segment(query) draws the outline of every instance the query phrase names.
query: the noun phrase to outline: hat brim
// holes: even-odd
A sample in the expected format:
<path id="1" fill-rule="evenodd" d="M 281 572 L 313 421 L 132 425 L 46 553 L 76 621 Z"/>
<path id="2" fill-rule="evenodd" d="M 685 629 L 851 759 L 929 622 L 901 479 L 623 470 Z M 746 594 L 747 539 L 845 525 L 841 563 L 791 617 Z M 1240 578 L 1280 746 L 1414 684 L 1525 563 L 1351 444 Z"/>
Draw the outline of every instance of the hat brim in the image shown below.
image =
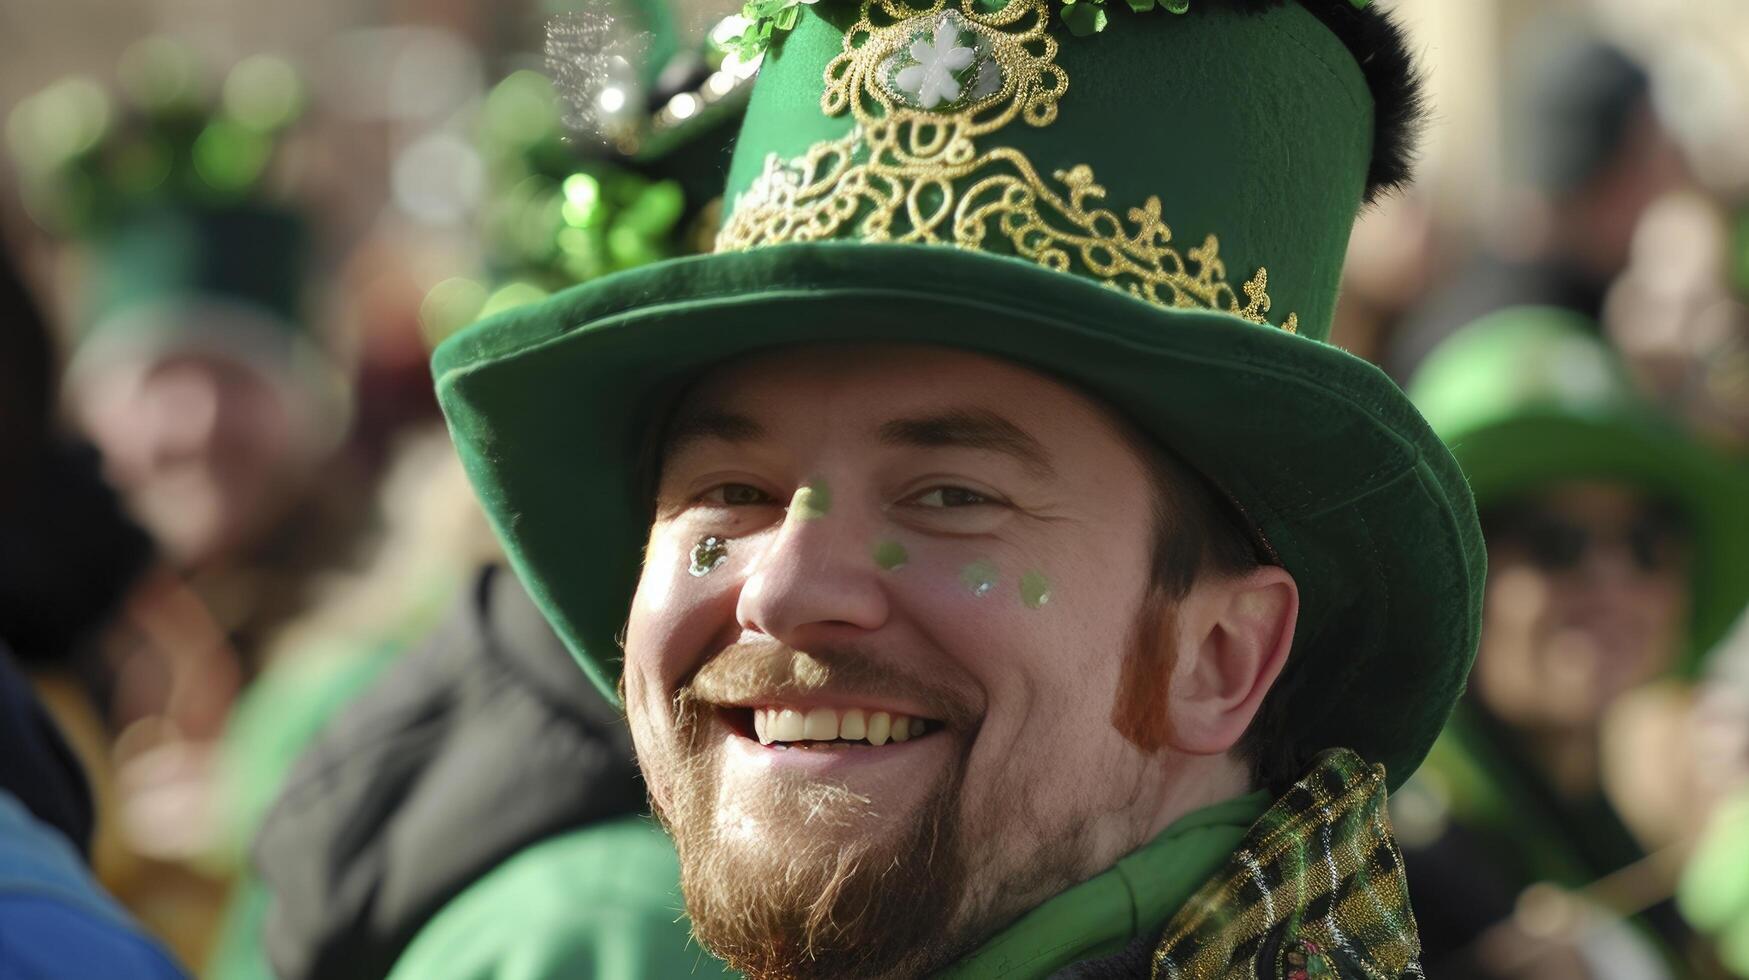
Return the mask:
<path id="1" fill-rule="evenodd" d="M 1469 478 L 1478 503 L 1483 509 L 1568 481 L 1605 480 L 1630 486 L 1680 506 L 1692 524 L 1692 616 L 1686 669 L 1696 668 L 1729 630 L 1749 600 L 1749 566 L 1740 552 L 1749 539 L 1749 473 L 1712 457 L 1685 436 L 1637 415 L 1615 414 L 1581 415 L 1554 406 L 1520 413 L 1452 436 L 1451 449 Z"/>
<path id="2" fill-rule="evenodd" d="M 630 609 L 650 517 L 639 464 L 667 407 L 702 368 L 729 358 L 795 344 L 888 342 L 950 346 L 1018 362 L 1093 392 L 1185 457 L 1232 497 L 1261 530 L 1301 589 L 1301 615 L 1284 683 L 1292 686 L 1291 724 L 1307 750 L 1343 745 L 1386 767 L 1393 787 L 1416 768 L 1463 688 L 1477 640 L 1485 558 L 1470 492 L 1449 453 L 1394 384 L 1377 368 L 1336 348 L 1217 311 L 1158 309 L 1111 289 L 1016 259 L 942 247 L 819 242 L 675 260 L 598 280 L 469 328 L 442 344 L 433 358 L 439 396 L 466 468 L 515 566 L 584 669 L 605 692 L 614 690 L 621 653 L 616 641 Z"/>

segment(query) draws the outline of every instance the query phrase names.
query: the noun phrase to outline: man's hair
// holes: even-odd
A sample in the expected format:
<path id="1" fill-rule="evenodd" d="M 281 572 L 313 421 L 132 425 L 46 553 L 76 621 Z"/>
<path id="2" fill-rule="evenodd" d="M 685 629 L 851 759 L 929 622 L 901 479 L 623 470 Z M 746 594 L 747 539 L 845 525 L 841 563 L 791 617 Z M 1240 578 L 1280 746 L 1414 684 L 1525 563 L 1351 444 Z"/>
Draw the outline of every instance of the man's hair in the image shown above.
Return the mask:
<path id="1" fill-rule="evenodd" d="M 1266 565 L 1280 563 L 1235 502 L 1176 454 L 1151 438 L 1140 436 L 1136 440 L 1154 486 L 1153 547 L 1151 562 L 1151 587 L 1172 603 L 1185 598 L 1198 578 L 1240 575 Z M 1287 724 L 1288 673 L 1285 669 L 1265 698 L 1234 751 L 1249 764 L 1253 785 L 1279 793 L 1300 777 L 1307 761 Z"/>

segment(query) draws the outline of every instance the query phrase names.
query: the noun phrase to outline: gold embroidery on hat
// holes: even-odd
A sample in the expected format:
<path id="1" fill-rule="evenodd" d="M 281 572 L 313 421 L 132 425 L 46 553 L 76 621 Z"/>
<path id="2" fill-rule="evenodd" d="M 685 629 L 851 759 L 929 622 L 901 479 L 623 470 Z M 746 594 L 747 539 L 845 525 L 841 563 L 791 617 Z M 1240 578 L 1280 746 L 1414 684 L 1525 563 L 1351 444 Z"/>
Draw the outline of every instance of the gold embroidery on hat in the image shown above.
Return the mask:
<path id="1" fill-rule="evenodd" d="M 1035 127 L 1052 123 L 1069 78 L 1054 62 L 1057 41 L 1044 33 L 1049 20 L 1048 0 L 1011 0 L 995 14 L 978 11 L 979 0 L 961 0 L 957 11 L 941 0 L 921 11 L 900 0 L 864 0 L 861 20 L 845 36 L 843 52 L 827 67 L 822 108 L 831 116 L 850 110 L 856 123 L 844 137 L 817 143 L 794 161 L 768 156 L 763 172 L 739 196 L 717 239 L 718 251 L 739 251 L 774 244 L 848 238 L 871 242 L 944 244 L 982 251 L 993 235 L 1015 254 L 1056 271 L 1077 274 L 1076 263 L 1089 277 L 1157 306 L 1218 310 L 1266 325 L 1270 306 L 1267 270 L 1261 268 L 1237 290 L 1228 282 L 1215 235 L 1180 253 L 1155 195 L 1121 219 L 1116 211 L 1098 206 L 1108 194 L 1087 164 L 1054 172 L 1054 185 L 1043 180 L 1025 154 L 1008 145 L 980 151 L 975 139 L 1009 124 L 1017 115 Z M 897 72 L 918 65 L 957 71 L 954 85 L 936 75 L 930 92 L 916 90 L 922 72 L 912 72 L 900 86 Z M 1282 329 L 1297 333 L 1297 316 L 1289 315 Z M 919 53 L 940 63 L 923 65 Z"/>
<path id="2" fill-rule="evenodd" d="M 895 126 L 883 125 L 815 146 L 801 159 L 789 164 L 769 156 L 765 170 L 741 197 L 718 239 L 718 250 L 737 251 L 773 244 L 855 237 L 871 242 L 949 244 L 980 251 L 993 230 L 1015 253 L 1054 271 L 1071 272 L 1075 259 L 1094 278 L 1148 302 L 1166 307 L 1214 309 L 1266 324 L 1270 306 L 1265 269 L 1242 285 L 1243 300 L 1228 281 L 1215 236 L 1181 254 L 1172 244 L 1172 232 L 1160 217 L 1161 203 L 1156 196 L 1128 212 L 1128 226 L 1114 211 L 1095 206 L 1107 193 L 1085 164 L 1054 174 L 1062 193 L 1043 182 L 1024 154 L 1005 146 L 972 157 L 970 141 L 949 136 L 937 152 L 922 157 L 907 152 Z M 962 189 L 956 189 L 956 181 L 995 170 Z M 1296 331 L 1298 318 L 1290 315 L 1284 329 Z"/>
<path id="3" fill-rule="evenodd" d="M 1039 0 L 1011 0 L 994 13 L 980 10 L 978 0 L 967 0 L 955 8 L 946 0 L 935 0 L 927 6 L 913 6 L 903 0 L 865 0 L 859 21 L 845 35 L 844 50 L 826 67 L 822 109 L 833 117 L 850 110 L 863 125 L 872 119 L 925 113 L 937 117 L 950 114 L 962 120 L 964 136 L 975 137 L 1005 126 L 1018 114 L 1032 126 L 1047 126 L 1056 119 L 1058 101 L 1068 88 L 1068 75 L 1054 62 L 1059 43 L 1048 31 L 1050 16 L 1048 4 Z M 942 102 L 928 105 L 897 83 L 900 71 L 919 66 L 912 53 L 919 43 L 932 48 L 945 34 L 971 53 L 969 63 L 959 67 L 959 94 Z"/>

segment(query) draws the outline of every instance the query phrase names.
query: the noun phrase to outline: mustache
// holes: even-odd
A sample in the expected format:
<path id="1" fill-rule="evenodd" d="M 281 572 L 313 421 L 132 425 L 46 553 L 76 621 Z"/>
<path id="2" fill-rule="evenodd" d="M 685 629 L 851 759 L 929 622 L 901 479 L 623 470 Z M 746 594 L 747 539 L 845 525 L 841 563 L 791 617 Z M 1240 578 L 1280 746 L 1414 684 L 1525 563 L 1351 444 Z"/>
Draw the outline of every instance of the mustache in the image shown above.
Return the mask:
<path id="1" fill-rule="evenodd" d="M 677 700 L 723 704 L 742 704 L 799 695 L 872 700 L 891 699 L 918 705 L 932 718 L 955 728 L 968 728 L 979 719 L 978 697 L 968 689 L 919 672 L 915 668 L 883 659 L 872 651 L 852 644 L 799 651 L 777 642 L 735 643 L 707 661 L 676 693 Z"/>

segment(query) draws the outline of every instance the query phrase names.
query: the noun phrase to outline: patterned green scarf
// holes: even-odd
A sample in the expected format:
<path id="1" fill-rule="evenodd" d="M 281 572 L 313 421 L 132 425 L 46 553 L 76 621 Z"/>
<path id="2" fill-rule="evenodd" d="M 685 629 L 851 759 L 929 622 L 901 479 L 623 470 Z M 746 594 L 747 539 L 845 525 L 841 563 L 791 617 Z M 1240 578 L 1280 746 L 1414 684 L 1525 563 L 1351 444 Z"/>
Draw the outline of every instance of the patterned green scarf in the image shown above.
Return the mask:
<path id="1" fill-rule="evenodd" d="M 1383 766 L 1369 765 L 1346 749 L 1323 753 L 1313 770 L 1284 795 L 1253 826 L 1225 866 L 1186 903 L 1168 925 L 1153 958 L 1153 976 L 1165 980 L 1315 980 L 1322 977 L 1355 980 L 1420 980 L 1419 943 L 1399 852 L 1389 827 Z"/>

